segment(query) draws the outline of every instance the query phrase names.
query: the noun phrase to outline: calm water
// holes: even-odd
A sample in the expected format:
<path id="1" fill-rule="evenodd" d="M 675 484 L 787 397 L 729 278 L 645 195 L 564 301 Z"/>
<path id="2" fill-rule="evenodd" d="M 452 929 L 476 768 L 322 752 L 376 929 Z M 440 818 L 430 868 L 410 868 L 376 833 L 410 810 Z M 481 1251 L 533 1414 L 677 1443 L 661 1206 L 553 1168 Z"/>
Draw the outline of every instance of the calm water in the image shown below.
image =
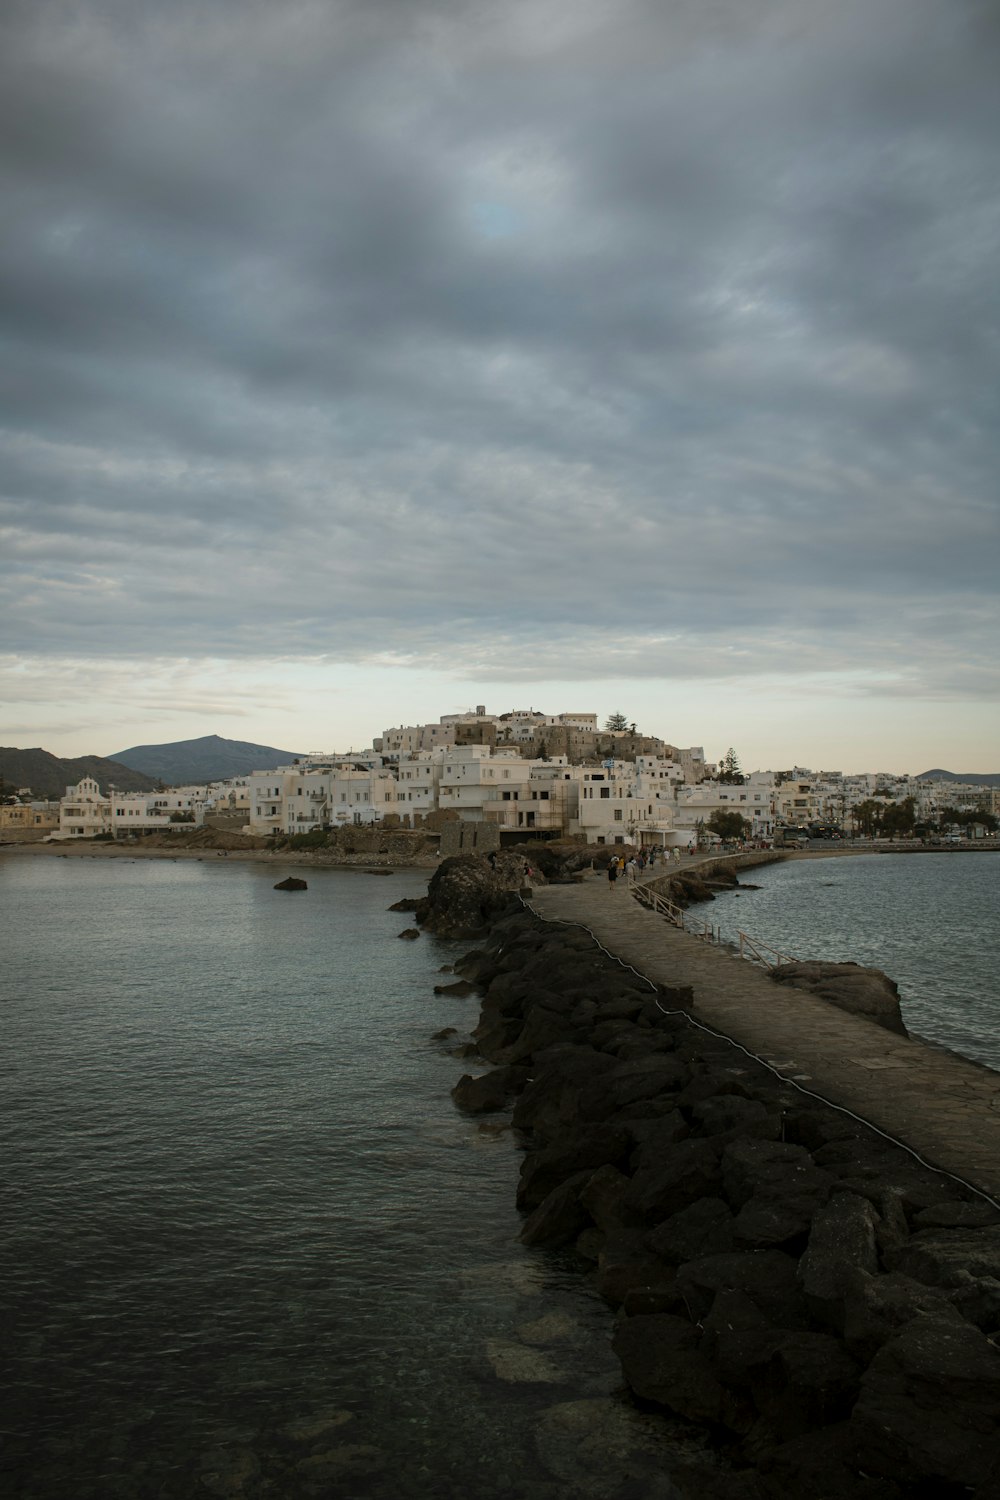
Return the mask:
<path id="1" fill-rule="evenodd" d="M 898 983 L 904 1022 L 911 1031 L 1000 1070 L 1000 853 L 955 853 L 856 856 L 781 863 L 746 872 L 743 878 L 761 888 L 726 894 L 696 912 L 722 927 L 723 936 L 734 940 L 739 929 L 796 958 L 852 961 L 880 968 Z"/>
<path id="2" fill-rule="evenodd" d="M 0 861 L 0 898 L 4 910 L 0 1146 L 4 1355 L 0 1480 L 11 1497 L 177 1497 L 199 1496 L 550 1497 L 609 1493 L 608 1440 L 587 1453 L 603 1421 L 663 1463 L 661 1428 L 614 1397 L 620 1374 L 608 1347 L 612 1315 L 560 1257 L 520 1248 L 514 1194 L 519 1157 L 511 1136 L 457 1114 L 448 1093 L 464 1067 L 431 1035 L 447 1025 L 468 1033 L 478 1002 L 432 995 L 439 968 L 467 946 L 396 940 L 411 918 L 385 908 L 424 889 L 424 877 L 310 871 L 308 893 L 274 892 L 281 867 L 12 857 Z"/>

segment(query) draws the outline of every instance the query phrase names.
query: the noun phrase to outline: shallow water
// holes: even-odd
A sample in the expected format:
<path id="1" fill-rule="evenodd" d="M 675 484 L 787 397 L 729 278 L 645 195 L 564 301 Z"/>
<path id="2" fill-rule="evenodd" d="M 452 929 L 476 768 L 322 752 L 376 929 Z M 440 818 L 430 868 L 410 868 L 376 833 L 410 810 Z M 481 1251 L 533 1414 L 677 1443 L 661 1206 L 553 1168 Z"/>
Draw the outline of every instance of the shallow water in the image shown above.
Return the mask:
<path id="1" fill-rule="evenodd" d="M 714 903 L 697 908 L 697 914 L 721 927 L 724 938 L 736 942 L 739 929 L 795 958 L 855 962 L 880 968 L 899 984 L 903 1020 L 911 1032 L 1000 1070 L 1000 983 L 997 978 L 1000 943 L 1000 853 L 959 852 L 844 856 L 821 860 L 795 860 L 746 871 L 743 880 L 758 887 L 720 895 Z"/>
<path id="2" fill-rule="evenodd" d="M 0 1085 L 0 1184 L 4 1230 L 0 1269 L 5 1339 L 2 1460 L 8 1494 L 24 1497 L 332 1496 L 542 1498 L 608 1492 L 625 1432 L 662 1469 L 665 1424 L 633 1412 L 619 1397 L 620 1371 L 609 1349 L 612 1316 L 568 1260 L 520 1247 L 514 1199 L 519 1155 L 510 1131 L 460 1116 L 448 1095 L 465 1065 L 432 1033 L 474 1026 L 478 1000 L 432 995 L 441 967 L 467 946 L 395 938 L 412 919 L 385 908 L 426 888 L 423 876 L 310 871 L 307 893 L 275 893 L 282 870 L 240 864 L 9 859 L 0 862 L 0 892 L 5 918 Z"/>

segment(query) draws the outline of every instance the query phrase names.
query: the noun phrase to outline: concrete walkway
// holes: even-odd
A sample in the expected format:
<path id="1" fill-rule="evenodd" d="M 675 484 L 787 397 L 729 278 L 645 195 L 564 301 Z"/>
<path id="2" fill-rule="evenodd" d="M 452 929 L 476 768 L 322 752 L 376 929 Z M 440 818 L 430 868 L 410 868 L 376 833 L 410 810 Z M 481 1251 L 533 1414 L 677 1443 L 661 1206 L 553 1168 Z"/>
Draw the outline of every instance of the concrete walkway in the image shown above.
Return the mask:
<path id="1" fill-rule="evenodd" d="M 655 982 L 693 988 L 693 1017 L 747 1048 L 785 1076 L 854 1113 L 908 1145 L 932 1165 L 952 1173 L 1000 1201 L 1000 1074 L 915 1040 L 902 1038 L 799 990 L 776 984 L 754 964 L 682 931 L 638 902 L 622 879 L 612 887 L 603 873 L 588 875 L 581 884 L 536 888 L 529 903 L 544 920 L 575 922 L 588 927 L 605 948 Z"/>

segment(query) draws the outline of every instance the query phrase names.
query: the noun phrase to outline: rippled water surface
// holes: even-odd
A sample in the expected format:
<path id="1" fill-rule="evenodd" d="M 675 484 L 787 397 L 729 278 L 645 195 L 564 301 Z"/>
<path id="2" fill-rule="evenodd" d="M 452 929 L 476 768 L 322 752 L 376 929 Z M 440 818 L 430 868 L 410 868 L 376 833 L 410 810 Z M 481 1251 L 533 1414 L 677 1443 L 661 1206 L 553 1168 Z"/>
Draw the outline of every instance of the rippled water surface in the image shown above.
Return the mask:
<path id="1" fill-rule="evenodd" d="M 726 894 L 697 912 L 721 927 L 724 937 L 734 940 L 739 929 L 795 958 L 852 961 L 881 968 L 899 985 L 903 1021 L 912 1032 L 1000 1070 L 1000 982 L 997 975 L 1000 944 L 1000 854 L 991 852 L 938 853 L 861 855 L 785 862 L 746 872 L 742 878 L 760 889 Z"/>
<path id="2" fill-rule="evenodd" d="M 309 871 L 307 893 L 274 892 L 283 870 L 250 865 L 11 857 L 0 862 L 4 928 L 0 1158 L 5 1371 L 2 1407 L 4 1493 L 19 1497 L 337 1496 L 547 1497 L 609 1493 L 607 1441 L 588 1453 L 599 1421 L 630 1425 L 631 1441 L 660 1442 L 613 1397 L 620 1375 L 608 1347 L 611 1314 L 557 1256 L 520 1248 L 514 1194 L 519 1157 L 510 1133 L 459 1116 L 448 1095 L 463 1067 L 432 1034 L 451 1025 L 463 1036 L 474 1023 L 478 1001 L 432 995 L 439 968 L 467 946 L 396 940 L 411 919 L 386 907 L 425 888 L 423 876 Z"/>

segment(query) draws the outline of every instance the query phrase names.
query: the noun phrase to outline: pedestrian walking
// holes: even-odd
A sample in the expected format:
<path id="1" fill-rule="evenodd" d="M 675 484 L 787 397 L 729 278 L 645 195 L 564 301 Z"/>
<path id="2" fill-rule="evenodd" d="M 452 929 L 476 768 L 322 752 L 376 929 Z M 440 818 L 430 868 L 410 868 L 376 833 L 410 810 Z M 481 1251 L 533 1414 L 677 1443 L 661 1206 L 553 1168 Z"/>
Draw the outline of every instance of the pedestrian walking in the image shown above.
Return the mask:
<path id="1" fill-rule="evenodd" d="M 614 890 L 618 876 L 618 860 L 614 858 L 609 861 L 607 869 L 607 874 L 610 890 Z"/>

